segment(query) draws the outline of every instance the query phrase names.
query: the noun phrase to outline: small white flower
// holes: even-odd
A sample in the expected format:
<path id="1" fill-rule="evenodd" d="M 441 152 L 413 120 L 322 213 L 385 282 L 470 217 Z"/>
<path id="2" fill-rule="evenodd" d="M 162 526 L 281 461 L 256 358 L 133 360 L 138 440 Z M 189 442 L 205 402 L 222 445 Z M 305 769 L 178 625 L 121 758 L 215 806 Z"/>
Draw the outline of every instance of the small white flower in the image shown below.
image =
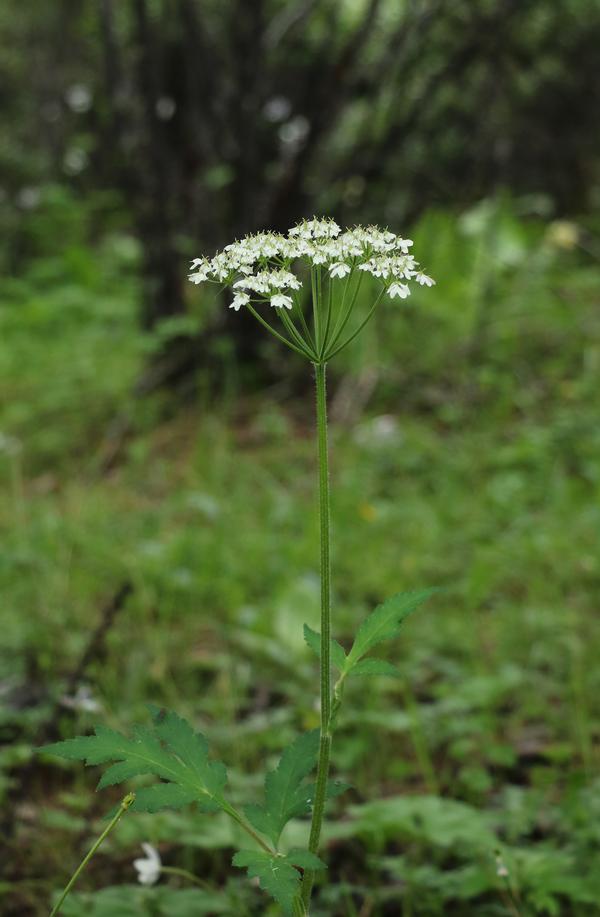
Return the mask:
<path id="1" fill-rule="evenodd" d="M 421 272 L 420 272 L 415 275 L 415 279 L 420 285 L 424 285 L 428 287 L 432 287 L 435 283 L 434 279 Z"/>
<path id="2" fill-rule="evenodd" d="M 272 296 L 270 300 L 272 306 L 279 308 L 284 307 L 291 310 L 293 305 L 293 300 L 288 296 L 281 294 L 277 294 Z"/>
<path id="3" fill-rule="evenodd" d="M 241 292 L 236 292 L 236 293 L 229 307 L 236 311 L 240 310 L 241 306 L 246 305 L 250 301 L 250 297 L 248 294 Z"/>
<path id="4" fill-rule="evenodd" d="M 510 874 L 508 869 L 503 860 L 500 852 L 496 852 L 495 856 L 496 866 L 496 872 L 497 876 L 504 879 L 508 879 Z"/>
<path id="5" fill-rule="evenodd" d="M 329 271 L 331 277 L 337 277 L 342 278 L 350 273 L 351 269 L 349 265 L 343 262 L 336 262 L 330 266 Z"/>
<path id="6" fill-rule="evenodd" d="M 85 685 L 79 685 L 77 689 L 73 695 L 63 695 L 60 700 L 63 706 L 78 711 L 95 713 L 102 709 L 100 702 L 94 698 L 90 688 Z"/>
<path id="7" fill-rule="evenodd" d="M 162 865 L 161 859 L 155 847 L 148 843 L 142 843 L 142 848 L 145 854 L 145 858 L 139 858 L 135 860 L 133 864 L 138 874 L 138 881 L 143 885 L 152 885 L 156 883 L 160 876 Z"/>
<path id="8" fill-rule="evenodd" d="M 387 291 L 388 295 L 392 298 L 398 296 L 403 299 L 407 298 L 410 294 L 410 290 L 408 286 L 400 283 L 395 282 L 390 285 Z"/>

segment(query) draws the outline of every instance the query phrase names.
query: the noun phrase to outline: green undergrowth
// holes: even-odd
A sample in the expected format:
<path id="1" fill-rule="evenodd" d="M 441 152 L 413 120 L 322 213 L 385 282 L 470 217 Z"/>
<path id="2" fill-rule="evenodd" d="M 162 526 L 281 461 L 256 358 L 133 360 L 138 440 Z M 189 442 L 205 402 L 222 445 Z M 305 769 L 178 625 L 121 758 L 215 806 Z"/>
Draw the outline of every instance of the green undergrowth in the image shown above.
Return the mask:
<path id="1" fill-rule="evenodd" d="M 332 817 L 325 835 L 331 886 L 315 899 L 314 915 L 511 915 L 586 915 L 599 913 L 600 890 L 595 860 L 600 839 L 598 616 L 600 501 L 600 328 L 596 317 L 598 265 L 582 248 L 559 248 L 545 223 L 518 218 L 505 202 L 494 202 L 461 218 L 431 212 L 414 232 L 422 258 L 440 283 L 429 299 L 384 311 L 365 344 L 374 385 L 366 411 L 358 409 L 366 378 L 354 376 L 351 351 L 332 382 L 332 462 L 335 636 L 346 649 L 358 621 L 385 596 L 426 583 L 442 587 L 434 602 L 404 625 L 403 638 L 382 654 L 400 673 L 374 680 L 349 679 L 334 752 L 334 777 L 352 782 L 344 820 Z M 156 424 L 156 403 L 130 397 L 149 342 L 136 331 L 134 251 L 112 239 L 99 252 L 41 259 L 21 281 L 3 281 L 0 290 L 1 367 L 7 395 L 0 410 L 2 649 L 0 653 L 0 793 L 16 824 L 3 852 L 5 913 L 41 915 L 94 836 L 109 808 L 104 797 L 89 798 L 99 775 L 65 763 L 38 761 L 22 788 L 18 776 L 113 594 L 127 580 L 134 592 L 111 624 L 84 676 L 96 711 L 59 706 L 57 739 L 87 731 L 97 722 L 122 731 L 148 717 L 146 703 L 168 706 L 195 723 L 227 766 L 235 804 L 260 796 L 259 774 L 299 733 L 319 726 L 312 691 L 317 662 L 303 636 L 302 623 L 318 629 L 317 540 L 312 448 L 305 418 L 293 401 L 231 388 L 225 404 L 191 406 Z M 230 867 L 237 828 L 220 817 L 188 812 L 126 815 L 65 906 L 64 915 L 264 914 L 264 899 Z M 157 845 L 165 863 L 190 870 L 210 884 L 205 892 L 166 875 L 154 889 L 136 885 L 132 862 L 143 840 Z M 135 422 L 110 463 L 111 425 L 126 407 Z M 305 843 L 306 823 L 294 819 L 281 839 L 286 851 Z"/>

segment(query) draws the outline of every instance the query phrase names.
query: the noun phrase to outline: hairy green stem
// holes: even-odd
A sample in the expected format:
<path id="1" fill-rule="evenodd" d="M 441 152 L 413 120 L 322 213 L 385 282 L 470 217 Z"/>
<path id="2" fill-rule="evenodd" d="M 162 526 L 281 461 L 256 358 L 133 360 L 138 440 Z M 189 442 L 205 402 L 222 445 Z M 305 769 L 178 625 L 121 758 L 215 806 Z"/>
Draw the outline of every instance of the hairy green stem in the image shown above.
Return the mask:
<path id="1" fill-rule="evenodd" d="M 309 850 L 316 855 L 319 846 L 326 796 L 331 744 L 330 724 L 331 714 L 331 675 L 330 652 L 331 631 L 330 582 L 330 507 L 327 428 L 326 379 L 326 363 L 319 363 L 315 365 L 316 385 L 316 402 L 319 478 L 320 567 L 321 587 L 321 642 L 320 665 L 320 743 L 316 787 L 309 842 Z M 302 886 L 302 902 L 308 909 L 314 878 L 314 871 L 306 870 Z"/>
<path id="2" fill-rule="evenodd" d="M 124 797 L 121 802 L 118 810 L 108 825 L 92 846 L 75 871 L 66 886 L 59 900 L 50 913 L 50 917 L 55 917 L 59 912 L 67 897 L 80 875 L 108 835 L 116 826 L 122 817 L 135 800 L 135 794 L 131 793 Z"/>

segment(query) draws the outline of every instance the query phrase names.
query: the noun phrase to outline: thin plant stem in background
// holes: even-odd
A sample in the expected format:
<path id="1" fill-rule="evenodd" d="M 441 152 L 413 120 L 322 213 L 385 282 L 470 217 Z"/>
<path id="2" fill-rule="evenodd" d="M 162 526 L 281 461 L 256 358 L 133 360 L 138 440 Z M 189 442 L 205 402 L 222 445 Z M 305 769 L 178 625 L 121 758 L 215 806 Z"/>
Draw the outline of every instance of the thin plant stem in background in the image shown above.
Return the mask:
<path id="1" fill-rule="evenodd" d="M 70 879 L 57 903 L 52 909 L 50 917 L 54 917 L 58 915 L 67 897 L 80 875 L 102 844 L 106 838 L 116 826 L 123 816 L 133 803 L 135 799 L 135 794 L 131 793 L 125 796 L 121 802 L 117 811 L 108 825 L 92 846 L 75 871 Z"/>

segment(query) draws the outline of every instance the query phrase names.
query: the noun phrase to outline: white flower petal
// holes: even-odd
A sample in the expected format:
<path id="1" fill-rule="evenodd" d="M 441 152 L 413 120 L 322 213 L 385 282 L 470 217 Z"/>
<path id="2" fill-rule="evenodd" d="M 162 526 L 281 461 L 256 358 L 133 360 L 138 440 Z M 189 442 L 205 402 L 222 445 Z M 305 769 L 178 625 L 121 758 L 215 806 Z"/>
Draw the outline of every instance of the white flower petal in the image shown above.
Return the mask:
<path id="1" fill-rule="evenodd" d="M 277 294 L 272 296 L 270 300 L 272 306 L 278 308 L 282 308 L 284 307 L 291 310 L 293 305 L 293 300 L 288 296 L 281 294 Z"/>
<path id="2" fill-rule="evenodd" d="M 156 848 L 149 844 L 144 842 L 141 846 L 147 857 L 134 860 L 133 865 L 138 873 L 138 881 L 144 885 L 154 885 L 160 876 L 162 865 L 161 859 Z"/>
<path id="3" fill-rule="evenodd" d="M 351 269 L 349 265 L 343 262 L 336 262 L 329 267 L 330 276 L 342 278 L 350 273 Z"/>
<path id="4" fill-rule="evenodd" d="M 250 301 L 250 297 L 248 294 L 241 292 L 237 292 L 234 297 L 229 307 L 237 311 L 244 305 L 246 305 Z"/>
<path id="5" fill-rule="evenodd" d="M 408 286 L 404 284 L 395 282 L 390 285 L 387 291 L 388 295 L 392 298 L 398 296 L 402 299 L 407 298 L 410 294 L 410 290 Z"/>

